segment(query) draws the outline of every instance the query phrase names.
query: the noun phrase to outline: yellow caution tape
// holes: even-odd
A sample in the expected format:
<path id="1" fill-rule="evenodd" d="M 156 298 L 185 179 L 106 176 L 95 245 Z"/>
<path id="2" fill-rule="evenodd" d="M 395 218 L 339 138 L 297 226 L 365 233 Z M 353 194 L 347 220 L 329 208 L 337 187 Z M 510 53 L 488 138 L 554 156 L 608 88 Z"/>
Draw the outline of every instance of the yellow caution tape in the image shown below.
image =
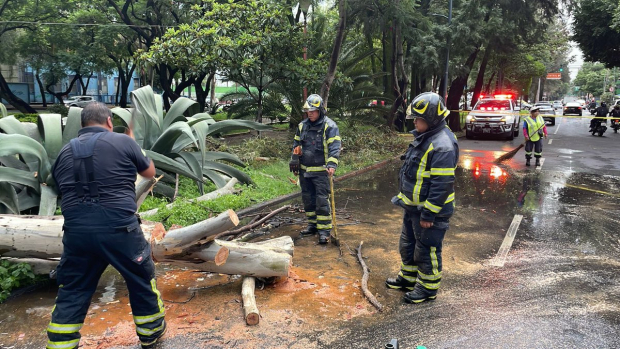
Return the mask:
<path id="1" fill-rule="evenodd" d="M 616 197 L 620 197 L 620 195 L 603 191 L 591 189 L 589 188 L 580 186 L 567 184 L 563 184 L 564 186 L 579 189 L 584 190 L 601 194 Z"/>
<path id="2" fill-rule="evenodd" d="M 567 115 L 545 114 L 539 114 L 540 116 L 547 117 L 557 117 L 575 118 L 594 119 L 606 119 L 610 120 L 614 119 L 618 119 L 620 118 L 608 117 L 584 116 L 572 115 Z M 451 110 L 451 112 L 467 113 L 471 113 L 473 111 L 467 110 Z M 506 114 L 511 113 L 508 111 L 502 111 Z M 518 114 L 521 115 L 527 115 L 525 114 Z M 489 113 L 493 113 L 495 112 L 491 112 Z M 480 111 L 475 111 L 478 112 Z"/>

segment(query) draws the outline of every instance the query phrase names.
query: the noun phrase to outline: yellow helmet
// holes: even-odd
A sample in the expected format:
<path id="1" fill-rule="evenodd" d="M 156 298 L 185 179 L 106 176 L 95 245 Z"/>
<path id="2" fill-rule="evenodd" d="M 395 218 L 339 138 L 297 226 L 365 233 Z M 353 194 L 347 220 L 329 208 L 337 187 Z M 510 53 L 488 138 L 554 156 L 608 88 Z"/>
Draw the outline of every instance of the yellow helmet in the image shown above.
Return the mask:
<path id="1" fill-rule="evenodd" d="M 303 111 L 305 112 L 317 110 L 322 111 L 324 111 L 323 99 L 317 94 L 313 94 L 309 96 L 308 97 L 304 105 L 303 106 Z"/>

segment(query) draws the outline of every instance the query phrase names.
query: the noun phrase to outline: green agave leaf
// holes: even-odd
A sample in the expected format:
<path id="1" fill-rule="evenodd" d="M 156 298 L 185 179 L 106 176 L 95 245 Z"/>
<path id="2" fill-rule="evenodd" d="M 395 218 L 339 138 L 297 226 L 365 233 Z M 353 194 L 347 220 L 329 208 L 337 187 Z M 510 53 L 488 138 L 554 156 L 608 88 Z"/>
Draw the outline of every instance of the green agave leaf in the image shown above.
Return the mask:
<path id="1" fill-rule="evenodd" d="M 191 153 L 187 152 L 181 152 L 179 153 L 169 155 L 179 161 L 179 156 L 182 162 L 183 160 L 187 166 L 193 171 L 195 175 L 201 178 L 203 176 L 201 164 L 198 161 Z M 203 182 L 196 182 L 201 195 L 205 194 L 204 193 L 203 188 Z"/>
<path id="2" fill-rule="evenodd" d="M 3 165 L 8 167 L 22 170 L 27 171 L 29 168 L 24 162 L 20 161 L 18 156 L 2 156 L 4 157 L 0 157 L 0 161 Z"/>
<path id="3" fill-rule="evenodd" d="M 17 195 L 13 186 L 7 182 L 0 182 L 0 203 L 4 204 L 14 214 L 18 215 L 20 214 Z"/>
<path id="4" fill-rule="evenodd" d="M 206 139 L 210 121 L 211 122 L 216 122 L 209 116 L 204 116 L 199 118 L 189 117 L 187 123 L 192 129 L 195 132 L 197 141 L 198 141 L 200 151 L 203 152 L 206 148 Z M 172 150 L 175 152 L 180 152 L 188 146 L 193 142 L 191 138 L 186 135 L 182 135 L 182 136 L 178 138 Z"/>
<path id="5" fill-rule="evenodd" d="M 36 157 L 38 164 L 37 168 L 39 178 L 43 179 L 47 179 L 50 174 L 51 165 L 44 147 L 36 141 L 26 136 L 20 135 L 12 135 L 0 134 L 0 156 L 8 156 L 18 154 L 20 154 L 25 157 L 28 155 Z"/>
<path id="6" fill-rule="evenodd" d="M 173 124 L 165 130 L 161 136 L 157 140 L 153 145 L 150 150 L 159 153 L 163 154 L 171 152 L 178 138 L 183 134 L 184 134 L 191 139 L 193 143 L 197 145 L 197 141 L 193 134 L 192 130 L 186 122 L 180 121 Z"/>
<path id="7" fill-rule="evenodd" d="M 37 124 L 39 132 L 42 137 L 43 143 L 49 159 L 52 164 L 57 157 L 63 145 L 62 124 L 62 116 L 59 114 L 41 114 L 39 116 Z"/>
<path id="8" fill-rule="evenodd" d="M 154 186 L 153 191 L 154 193 L 165 197 L 171 200 L 173 199 L 175 190 L 174 188 L 168 185 L 159 182 Z"/>
<path id="9" fill-rule="evenodd" d="M 62 142 L 63 146 L 69 143 L 71 139 L 78 137 L 78 132 L 81 128 L 81 114 L 82 108 L 76 107 L 70 107 L 69 110 L 62 136 Z"/>
<path id="10" fill-rule="evenodd" d="M 273 127 L 265 125 L 253 121 L 245 120 L 224 120 L 209 126 L 208 135 L 221 133 L 230 131 L 247 129 L 260 130 L 271 130 Z"/>
<path id="11" fill-rule="evenodd" d="M 245 184 L 252 184 L 253 182 L 250 177 L 250 176 L 243 172 L 229 165 L 224 164 L 217 162 L 207 161 L 203 169 L 203 174 L 205 170 L 214 170 L 218 172 L 222 173 L 230 177 L 235 177 L 241 182 Z"/>
<path id="12" fill-rule="evenodd" d="M 38 215 L 43 216 L 53 216 L 55 213 L 58 204 L 58 200 L 56 191 L 51 187 L 45 185 L 41 185 L 41 196 Z"/>
<path id="13" fill-rule="evenodd" d="M 204 170 L 203 168 L 203 176 L 207 178 L 215 184 L 218 189 L 224 187 L 227 183 L 227 178 L 226 178 L 218 172 L 213 170 Z"/>
<path id="14" fill-rule="evenodd" d="M 189 167 L 184 164 L 178 162 L 168 157 L 155 152 L 149 150 L 145 150 L 146 155 L 153 160 L 156 167 L 161 169 L 167 171 L 180 174 L 197 181 L 203 182 L 203 178 L 198 177 L 193 173 Z"/>
<path id="15" fill-rule="evenodd" d="M 149 118 L 154 121 L 157 125 L 161 127 L 162 123 L 160 122 L 162 118 L 163 111 L 160 104 L 156 102 L 157 97 L 161 97 L 155 94 L 150 86 L 145 86 L 131 92 L 131 97 L 133 103 L 140 112 L 142 114 L 147 118 Z"/>
<path id="16" fill-rule="evenodd" d="M 0 167 L 0 182 L 8 182 L 20 184 L 33 188 L 38 191 L 40 185 L 39 181 L 35 176 L 35 172 L 31 172 L 7 167 Z"/>
<path id="17" fill-rule="evenodd" d="M 21 212 L 31 208 L 36 207 L 40 205 L 40 195 L 36 193 L 31 193 L 30 190 L 24 189 L 17 194 L 17 196 L 19 207 L 19 211 Z"/>
<path id="18" fill-rule="evenodd" d="M 119 107 L 111 108 L 111 112 L 115 115 L 119 117 L 124 121 L 126 125 L 130 125 L 132 120 L 132 113 L 130 110 L 123 108 Z"/>
<path id="19" fill-rule="evenodd" d="M 216 152 L 208 151 L 210 152 L 205 152 L 204 157 L 204 161 L 223 161 L 243 167 L 248 167 L 242 160 L 237 157 L 237 155 L 225 152 Z M 200 153 L 196 152 L 191 152 L 198 160 L 201 155 Z"/>
<path id="20" fill-rule="evenodd" d="M 7 116 L 9 117 L 4 117 L 0 119 L 0 130 L 7 134 L 20 134 L 28 137 L 28 134 L 19 120 L 18 120 L 13 116 Z"/>
<path id="21" fill-rule="evenodd" d="M 186 121 L 184 114 L 187 109 L 193 105 L 198 103 L 197 102 L 185 97 L 180 97 L 173 103 L 169 111 L 166 113 L 162 129 L 165 130 L 171 125 L 177 121 Z"/>
<path id="22" fill-rule="evenodd" d="M 8 114 L 7 109 L 4 104 L 0 103 L 0 118 L 4 118 L 7 117 Z"/>

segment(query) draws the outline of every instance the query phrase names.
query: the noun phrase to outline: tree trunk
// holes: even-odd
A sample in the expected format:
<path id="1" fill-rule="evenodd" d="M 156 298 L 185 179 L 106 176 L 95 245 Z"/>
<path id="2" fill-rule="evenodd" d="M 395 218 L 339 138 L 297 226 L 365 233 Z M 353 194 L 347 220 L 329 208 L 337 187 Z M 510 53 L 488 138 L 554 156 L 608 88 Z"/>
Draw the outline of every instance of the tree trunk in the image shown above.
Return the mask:
<path id="1" fill-rule="evenodd" d="M 47 107 L 47 103 L 46 98 L 44 85 L 40 77 L 40 75 L 38 71 L 37 72 L 35 76 L 38 84 L 42 99 L 42 104 L 45 109 Z"/>
<path id="2" fill-rule="evenodd" d="M 448 120 L 450 128 L 454 131 L 461 131 L 459 107 L 460 98 L 466 85 L 467 81 L 480 49 L 478 46 L 470 55 L 462 68 L 462 71 L 457 78 L 453 80 L 450 86 L 447 103 L 447 107 L 451 112 Z"/>
<path id="3" fill-rule="evenodd" d="M 481 62 L 476 81 L 474 89 L 471 104 L 472 109 L 477 102 L 481 93 L 484 82 L 484 77 L 488 63 L 491 51 L 492 51 L 490 43 L 486 47 L 485 53 Z"/>
<path id="4" fill-rule="evenodd" d="M 10 89 L 7 82 L 3 76 L 0 71 L 0 97 L 10 104 L 12 106 L 17 109 L 21 112 L 25 114 L 37 114 L 36 110 L 27 103 L 13 93 Z"/>
<path id="5" fill-rule="evenodd" d="M 75 83 L 80 79 L 80 75 L 76 74 L 69 85 L 66 91 L 57 92 L 54 90 L 53 92 L 50 88 L 54 85 L 47 85 L 46 88 L 47 92 L 48 92 L 53 95 L 59 100 L 60 104 L 62 104 L 64 99 L 63 97 L 67 95 L 72 90 Z"/>
<path id="6" fill-rule="evenodd" d="M 137 65 L 133 64 L 129 69 L 124 69 L 124 77 L 121 81 L 120 91 L 120 98 L 119 103 L 120 107 L 124 108 L 128 108 L 129 94 L 129 88 L 133 74 Z M 120 71 L 119 74 L 120 77 Z"/>
<path id="7" fill-rule="evenodd" d="M 214 218 L 209 219 L 191 226 L 167 232 L 161 223 L 143 222 L 141 226 L 146 239 L 151 242 L 154 261 L 211 272 L 236 275 L 246 275 L 260 277 L 287 276 L 292 259 L 293 243 L 290 235 L 257 243 L 250 243 L 216 240 L 209 244 L 204 244 L 198 241 L 206 236 L 217 234 L 235 225 L 238 221 L 233 211 L 227 211 Z M 44 259 L 41 263 L 54 267 L 54 263 L 44 262 L 61 256 L 63 247 L 62 242 L 62 227 L 65 219 L 61 216 L 46 217 L 32 216 L 0 215 L 0 255 L 8 257 Z"/>
<path id="8" fill-rule="evenodd" d="M 262 123 L 262 114 L 263 104 L 262 106 L 263 100 L 263 92 L 260 88 L 258 91 L 257 111 L 256 119 L 255 121 L 259 123 Z"/>
<path id="9" fill-rule="evenodd" d="M 391 128 L 396 128 L 399 132 L 404 130 L 404 112 L 407 108 L 405 104 L 405 95 L 408 82 L 404 66 L 403 56 L 403 42 L 400 33 L 400 28 L 396 24 L 393 28 L 393 37 L 392 44 L 393 50 L 391 63 L 392 69 L 392 88 L 394 96 L 394 102 L 387 119 L 387 126 Z M 402 106 L 402 111 L 399 111 Z"/>
<path id="10" fill-rule="evenodd" d="M 321 87 L 320 94 L 323 99 L 325 107 L 327 108 L 330 89 L 336 74 L 337 65 L 343 42 L 346 29 L 346 0 L 339 0 L 339 18 L 338 29 L 330 59 L 330 63 L 327 74 Z"/>
<path id="11" fill-rule="evenodd" d="M 485 88 L 485 92 L 489 93 L 490 91 L 490 87 L 496 74 L 496 71 L 493 71 L 491 77 L 489 79 Z"/>

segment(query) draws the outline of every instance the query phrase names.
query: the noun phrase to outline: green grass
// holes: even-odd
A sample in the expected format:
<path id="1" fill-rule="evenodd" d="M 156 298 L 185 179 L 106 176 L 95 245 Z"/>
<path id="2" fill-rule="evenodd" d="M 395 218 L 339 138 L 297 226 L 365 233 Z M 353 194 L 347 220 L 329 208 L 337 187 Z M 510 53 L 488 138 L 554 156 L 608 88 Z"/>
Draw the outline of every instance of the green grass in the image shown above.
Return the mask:
<path id="1" fill-rule="evenodd" d="M 237 185 L 238 193 L 233 195 L 226 195 L 209 201 L 197 202 L 187 201 L 200 195 L 193 181 L 182 177 L 180 182 L 179 195 L 171 209 L 164 208 L 168 201 L 149 195 L 139 210 L 144 211 L 154 208 L 159 208 L 158 213 L 147 219 L 161 222 L 168 228 L 174 224 L 185 226 L 210 218 L 228 209 L 239 210 L 284 195 L 301 190 L 296 183 L 297 179 L 289 170 L 288 162 L 290 154 L 289 142 L 284 143 L 281 139 L 265 139 L 251 138 L 241 145 L 227 148 L 240 156 L 249 165 L 241 170 L 250 175 L 255 184 L 249 185 Z M 363 168 L 403 153 L 411 139 L 407 137 L 399 137 L 396 133 L 381 131 L 374 127 L 360 127 L 353 130 L 345 130 L 342 135 L 344 146 L 336 176 L 340 176 Z M 253 161 L 254 157 L 270 157 L 271 161 Z M 205 193 L 216 189 L 210 182 L 205 188 Z"/>

